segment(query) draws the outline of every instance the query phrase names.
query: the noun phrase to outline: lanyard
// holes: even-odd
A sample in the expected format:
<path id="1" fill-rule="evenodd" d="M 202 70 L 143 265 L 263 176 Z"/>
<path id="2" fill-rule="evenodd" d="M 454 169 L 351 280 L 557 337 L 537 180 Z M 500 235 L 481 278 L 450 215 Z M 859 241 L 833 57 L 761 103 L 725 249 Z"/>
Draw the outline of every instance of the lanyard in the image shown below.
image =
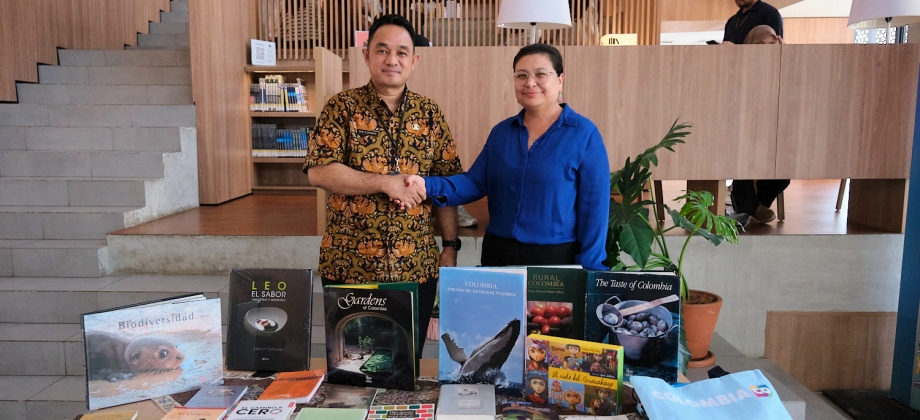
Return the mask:
<path id="1" fill-rule="evenodd" d="M 390 164 L 396 170 L 390 169 L 390 175 L 400 173 L 399 162 L 399 149 L 400 143 L 397 137 L 399 131 L 405 122 L 406 113 L 405 104 L 407 100 L 408 88 L 404 86 L 404 92 L 397 108 L 397 112 L 401 113 L 399 125 L 396 128 L 395 133 L 390 131 L 389 119 L 384 120 L 377 111 L 376 107 L 372 107 L 372 109 L 379 125 L 382 125 L 384 130 L 389 138 L 392 145 L 391 154 L 392 154 Z"/>

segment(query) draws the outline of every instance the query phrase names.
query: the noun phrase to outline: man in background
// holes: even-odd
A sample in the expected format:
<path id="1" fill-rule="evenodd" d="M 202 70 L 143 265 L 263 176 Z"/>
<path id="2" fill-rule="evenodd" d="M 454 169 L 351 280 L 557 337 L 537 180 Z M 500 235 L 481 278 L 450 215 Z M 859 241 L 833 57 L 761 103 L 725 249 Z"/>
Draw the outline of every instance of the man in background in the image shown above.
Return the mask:
<path id="1" fill-rule="evenodd" d="M 746 37 L 753 28 L 760 25 L 766 25 L 772 28 L 779 37 L 783 37 L 783 22 L 782 17 L 776 8 L 760 0 L 734 0 L 740 10 L 726 22 L 723 44 L 733 43 L 734 44 L 740 44 L 744 43 Z"/>
<path id="2" fill-rule="evenodd" d="M 418 282 L 419 286 L 419 331 L 426 331 L 435 299 L 440 266 L 455 266 L 459 245 L 456 207 L 435 208 L 443 239 L 441 252 L 435 242 L 432 225 L 432 207 L 423 187 L 410 186 L 404 181 L 408 175 L 452 175 L 462 170 L 450 131 L 441 110 L 434 101 L 408 90 L 406 83 L 419 57 L 414 48 L 414 29 L 404 17 L 390 14 L 379 17 L 370 27 L 367 47 L 361 51 L 372 76 L 368 84 L 336 94 L 325 105 L 313 131 L 304 165 L 310 184 L 328 190 L 327 224 L 320 248 L 319 272 L 323 283 Z M 422 349 L 425 337 L 422 333 L 418 349 Z"/>
<path id="3" fill-rule="evenodd" d="M 775 220 L 776 216 L 774 211 L 769 208 L 781 192 L 790 185 L 790 180 L 734 180 L 731 187 L 731 196 L 732 206 L 736 215 L 745 214 L 751 216 L 750 220 L 761 223 L 767 223 Z M 760 25 L 751 29 L 745 40 L 744 44 L 783 44 L 782 38 L 769 25 Z M 743 225 L 746 221 L 739 220 Z"/>

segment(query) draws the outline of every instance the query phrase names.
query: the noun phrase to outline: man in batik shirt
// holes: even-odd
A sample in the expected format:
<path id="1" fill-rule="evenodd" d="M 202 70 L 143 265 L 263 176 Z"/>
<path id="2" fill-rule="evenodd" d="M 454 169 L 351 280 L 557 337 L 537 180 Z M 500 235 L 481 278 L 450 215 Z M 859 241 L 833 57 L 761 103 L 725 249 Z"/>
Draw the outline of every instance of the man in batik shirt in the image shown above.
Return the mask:
<path id="1" fill-rule="evenodd" d="M 404 179 L 409 175 L 450 175 L 461 171 L 461 165 L 447 124 L 438 106 L 431 100 L 408 90 L 406 82 L 418 59 L 413 43 L 414 30 L 406 19 L 397 15 L 385 15 L 376 20 L 370 29 L 368 43 L 362 53 L 372 75 L 368 85 L 342 92 L 332 97 L 323 109 L 312 134 L 304 167 L 311 184 L 329 191 L 327 226 L 321 244 L 319 270 L 323 283 L 419 282 L 419 332 L 423 341 L 436 294 L 439 266 L 454 266 L 460 245 L 457 235 L 457 213 L 455 207 L 435 209 L 441 230 L 443 251 L 439 252 L 431 225 L 432 207 L 426 199 L 424 187 L 408 186 Z"/>

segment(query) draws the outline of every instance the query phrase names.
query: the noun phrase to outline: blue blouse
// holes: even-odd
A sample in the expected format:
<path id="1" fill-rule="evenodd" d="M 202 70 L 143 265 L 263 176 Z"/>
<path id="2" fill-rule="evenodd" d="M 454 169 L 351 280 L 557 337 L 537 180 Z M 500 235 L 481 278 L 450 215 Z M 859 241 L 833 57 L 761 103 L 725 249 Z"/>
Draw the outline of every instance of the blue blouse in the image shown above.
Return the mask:
<path id="1" fill-rule="evenodd" d="M 429 177 L 425 179 L 427 193 L 435 206 L 454 206 L 475 201 L 487 195 L 490 221 L 486 231 L 491 234 L 529 244 L 550 245 L 577 242 L 580 248 L 575 261 L 587 269 L 606 270 L 602 262 L 606 258 L 605 241 L 607 232 L 610 194 L 608 157 L 600 133 L 592 122 L 564 104 L 560 118 L 528 149 L 528 134 L 523 122 L 524 111 L 497 124 L 492 130 L 482 151 L 468 172 L 445 177 Z"/>

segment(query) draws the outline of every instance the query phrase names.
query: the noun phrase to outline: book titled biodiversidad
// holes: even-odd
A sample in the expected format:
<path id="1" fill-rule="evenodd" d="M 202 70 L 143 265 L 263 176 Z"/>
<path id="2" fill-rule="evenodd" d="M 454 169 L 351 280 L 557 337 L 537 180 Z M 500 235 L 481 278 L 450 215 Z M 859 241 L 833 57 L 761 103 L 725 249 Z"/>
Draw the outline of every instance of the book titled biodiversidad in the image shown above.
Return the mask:
<path id="1" fill-rule="evenodd" d="M 242 268 L 230 270 L 230 295 L 226 366 L 230 370 L 298 371 L 309 369 L 310 356 L 310 338 L 312 291 L 312 273 L 309 269 Z"/>
<path id="2" fill-rule="evenodd" d="M 219 299 L 207 299 L 200 293 L 83 314 L 82 321 L 86 368 L 87 407 L 92 410 L 198 389 L 203 386 L 220 382 L 223 377 L 222 360 L 221 307 Z"/>

